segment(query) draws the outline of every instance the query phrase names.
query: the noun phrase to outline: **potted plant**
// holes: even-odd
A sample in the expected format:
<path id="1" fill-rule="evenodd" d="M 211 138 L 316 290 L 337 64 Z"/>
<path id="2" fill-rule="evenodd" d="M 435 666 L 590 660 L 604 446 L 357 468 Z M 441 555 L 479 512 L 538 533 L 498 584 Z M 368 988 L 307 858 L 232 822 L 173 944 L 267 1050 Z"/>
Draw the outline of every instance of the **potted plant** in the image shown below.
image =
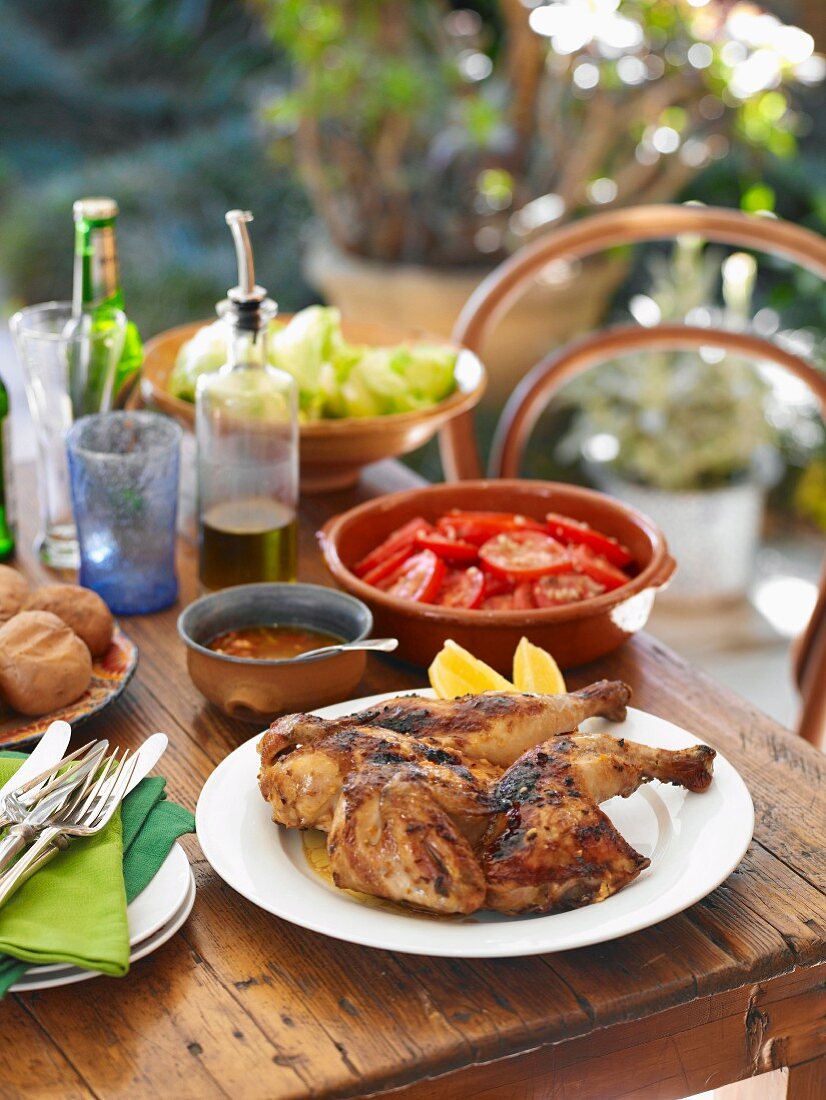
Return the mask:
<path id="1" fill-rule="evenodd" d="M 824 75 L 810 36 L 749 4 L 707 0 L 547 0 L 481 0 L 458 7 L 442 0 L 256 0 L 272 39 L 293 61 L 293 83 L 268 95 L 264 111 L 276 156 L 294 158 L 325 231 L 309 248 L 308 271 L 323 293 L 348 316 L 447 333 L 469 294 L 492 265 L 540 232 L 592 210 L 673 199 L 704 166 L 727 155 L 733 141 L 788 156 L 794 150 L 796 118 L 787 88 L 794 81 L 815 82 Z M 504 364 L 502 391 L 553 342 L 567 339 L 596 322 L 626 269 L 623 256 L 611 255 L 580 265 L 555 265 L 498 333 L 499 345 L 485 350 L 495 376 Z"/>
<path id="2" fill-rule="evenodd" d="M 668 597 L 703 601 L 743 596 L 749 584 L 760 535 L 767 487 L 776 471 L 775 432 L 767 415 L 772 391 L 770 374 L 753 363 L 711 347 L 695 352 L 644 352 L 599 366 L 567 387 L 561 399 L 576 412 L 569 442 L 581 447 L 589 474 L 597 485 L 648 513 L 664 530 L 679 566 Z M 673 320 L 742 330 L 749 323 L 756 264 L 751 256 L 737 252 L 722 262 L 717 250 L 705 250 L 699 238 L 679 238 L 670 257 L 653 257 L 651 293 L 633 297 L 629 306 L 636 320 L 645 326 Z M 712 308 L 721 272 L 723 308 Z"/>

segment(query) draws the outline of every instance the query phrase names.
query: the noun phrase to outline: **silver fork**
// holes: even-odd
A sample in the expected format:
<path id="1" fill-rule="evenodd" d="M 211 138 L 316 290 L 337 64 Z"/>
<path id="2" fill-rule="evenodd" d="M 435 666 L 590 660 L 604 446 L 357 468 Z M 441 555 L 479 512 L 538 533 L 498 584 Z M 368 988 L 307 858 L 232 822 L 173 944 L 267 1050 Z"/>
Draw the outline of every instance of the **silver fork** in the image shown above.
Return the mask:
<path id="1" fill-rule="evenodd" d="M 87 837 L 98 833 L 110 820 L 123 798 L 138 758 L 127 750 L 118 761 L 115 754 L 107 758 L 100 773 L 92 784 L 90 776 L 53 823 L 45 827 L 32 845 L 19 860 L 0 877 L 0 905 L 4 904 L 17 888 L 61 850 L 68 847 L 70 837 Z"/>
<path id="2" fill-rule="evenodd" d="M 0 870 L 4 869 L 18 853 L 22 851 L 66 806 L 73 804 L 72 800 L 79 796 L 79 792 L 87 789 L 92 778 L 98 769 L 108 746 L 106 740 L 97 743 L 80 763 L 68 773 L 58 776 L 50 786 L 51 792 L 37 801 L 32 808 L 27 807 L 13 791 L 6 796 L 6 805 L 9 814 L 15 822 L 0 842 Z"/>
<path id="3" fill-rule="evenodd" d="M 93 741 L 75 750 L 45 770 L 6 794 L 2 800 L 2 809 L 0 809 L 0 831 L 13 823 L 20 823 L 39 800 L 51 794 L 64 780 L 69 778 L 80 766 L 87 753 L 103 743 L 105 752 L 106 743 Z"/>

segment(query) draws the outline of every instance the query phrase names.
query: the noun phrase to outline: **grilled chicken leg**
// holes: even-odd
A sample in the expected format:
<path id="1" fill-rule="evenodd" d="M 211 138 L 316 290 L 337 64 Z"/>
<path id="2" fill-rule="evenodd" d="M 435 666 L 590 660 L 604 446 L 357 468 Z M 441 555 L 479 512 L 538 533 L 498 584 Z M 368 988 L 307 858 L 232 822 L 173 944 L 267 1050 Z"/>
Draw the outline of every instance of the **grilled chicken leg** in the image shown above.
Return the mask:
<path id="1" fill-rule="evenodd" d="M 433 700 L 415 696 L 403 696 L 331 723 L 311 715 L 290 715 L 273 723 L 262 744 L 262 757 L 278 745 L 313 740 L 323 728 L 376 727 L 421 740 L 435 738 L 466 754 L 504 767 L 510 765 L 526 750 L 558 734 L 574 731 L 586 718 L 597 716 L 624 721 L 630 690 L 623 682 L 601 681 L 577 692 L 550 696 L 489 692 L 448 700 Z"/>
<path id="2" fill-rule="evenodd" d="M 495 798 L 500 807 L 483 839 L 480 857 L 487 885 L 486 906 L 507 913 L 544 912 L 581 906 L 610 896 L 634 879 L 650 863 L 626 842 L 596 803 L 618 795 L 627 797 L 642 783 L 654 778 L 702 792 L 711 781 L 714 750 L 704 745 L 677 752 L 652 748 L 602 734 L 578 734 L 554 739 L 531 750 L 506 771 L 496 787 Z"/>

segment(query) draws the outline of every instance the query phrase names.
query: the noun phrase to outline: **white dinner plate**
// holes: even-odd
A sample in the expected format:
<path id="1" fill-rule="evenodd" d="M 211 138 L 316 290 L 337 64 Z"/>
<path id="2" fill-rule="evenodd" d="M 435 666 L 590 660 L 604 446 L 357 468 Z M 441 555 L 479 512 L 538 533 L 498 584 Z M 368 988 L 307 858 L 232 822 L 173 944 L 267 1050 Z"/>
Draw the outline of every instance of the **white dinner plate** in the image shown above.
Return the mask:
<path id="1" fill-rule="evenodd" d="M 150 883 L 130 904 L 127 909 L 130 937 L 130 963 L 153 951 L 177 931 L 191 910 L 195 895 L 195 882 L 185 851 L 177 842 Z M 53 964 L 34 967 L 25 973 L 11 991 L 43 989 L 100 976 L 100 972 L 84 970 L 65 964 Z"/>
<path id="2" fill-rule="evenodd" d="M 358 944 L 407 953 L 453 957 L 506 957 L 561 951 L 611 940 L 657 923 L 691 906 L 718 886 L 737 867 L 753 835 L 754 809 L 746 785 L 730 763 L 718 753 L 711 787 L 700 795 L 654 781 L 626 799 L 615 798 L 601 806 L 625 838 L 652 862 L 633 883 L 603 902 L 564 913 L 511 917 L 488 911 L 461 918 L 435 918 L 368 906 L 320 878 L 306 860 L 301 832 L 275 825 L 257 786 L 257 735 L 238 748 L 213 771 L 202 790 L 196 810 L 196 831 L 204 854 L 216 873 L 238 892 L 268 912 L 313 931 Z M 627 721 L 618 724 L 591 718 L 582 729 L 602 729 L 656 747 L 679 750 L 702 742 L 673 723 L 629 707 Z M 338 718 L 397 696 L 396 692 L 327 707 L 314 713 L 326 718 Z M 430 691 L 412 693 L 434 697 Z"/>

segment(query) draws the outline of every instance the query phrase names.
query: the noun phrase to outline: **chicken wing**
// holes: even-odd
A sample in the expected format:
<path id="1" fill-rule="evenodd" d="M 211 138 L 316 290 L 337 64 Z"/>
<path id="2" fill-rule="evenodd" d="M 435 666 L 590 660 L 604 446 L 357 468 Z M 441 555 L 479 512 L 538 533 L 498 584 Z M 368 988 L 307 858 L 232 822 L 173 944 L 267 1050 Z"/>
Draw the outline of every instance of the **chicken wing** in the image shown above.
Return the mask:
<path id="1" fill-rule="evenodd" d="M 676 752 L 649 747 L 599 733 L 556 738 L 529 751 L 502 775 L 494 794 L 499 807 L 482 842 L 480 858 L 487 885 L 486 906 L 505 913 L 546 912 L 577 907 L 607 898 L 632 881 L 650 862 L 631 847 L 596 804 L 617 795 L 627 797 L 642 783 L 654 778 L 702 792 L 710 784 L 715 751 L 704 745 Z"/>
<path id="2" fill-rule="evenodd" d="M 316 738 L 321 729 L 360 727 L 377 727 L 422 740 L 433 738 L 457 751 L 505 767 L 511 764 L 526 750 L 558 734 L 573 731 L 588 717 L 599 716 L 618 721 L 624 720 L 631 689 L 622 682 L 601 681 L 576 692 L 551 696 L 490 692 L 450 700 L 426 699 L 419 696 L 403 696 L 344 718 L 330 722 L 311 715 L 291 715 L 276 721 L 265 736 L 262 755 L 283 743 L 298 743 Z"/>
<path id="3" fill-rule="evenodd" d="M 445 914 L 474 912 L 484 901 L 486 888 L 482 870 L 466 837 L 459 831 L 454 816 L 447 812 L 439 789 L 434 789 L 428 776 L 414 766 L 404 765 L 399 769 L 386 767 L 354 772 L 344 783 L 328 836 L 330 865 L 336 885 Z"/>

